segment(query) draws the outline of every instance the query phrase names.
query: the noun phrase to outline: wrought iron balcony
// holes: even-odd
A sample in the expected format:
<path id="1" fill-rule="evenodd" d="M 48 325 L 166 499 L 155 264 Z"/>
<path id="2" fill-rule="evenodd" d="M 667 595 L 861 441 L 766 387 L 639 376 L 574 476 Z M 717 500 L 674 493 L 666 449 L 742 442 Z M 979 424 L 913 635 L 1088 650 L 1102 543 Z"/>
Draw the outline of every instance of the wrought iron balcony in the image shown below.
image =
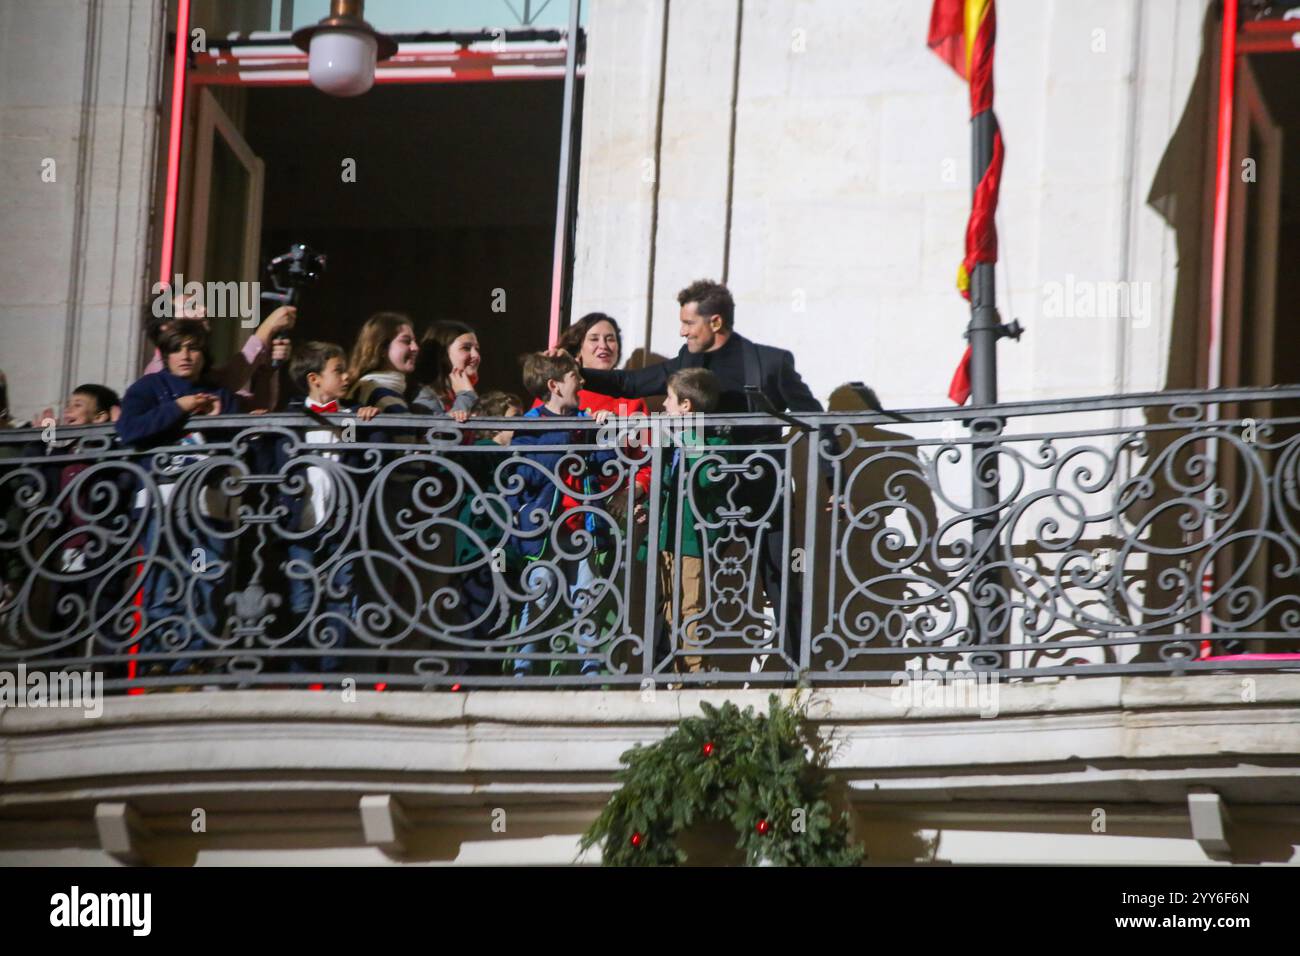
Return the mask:
<path id="1" fill-rule="evenodd" d="M 120 447 L 108 427 L 0 431 L 1 670 L 99 670 L 108 689 L 338 685 L 399 688 L 694 685 L 887 683 L 902 671 L 981 671 L 1007 679 L 1104 674 L 1300 669 L 1300 385 L 1267 389 L 1149 394 L 957 409 L 800 415 L 803 427 L 765 416 L 708 417 L 708 439 L 655 422 L 565 420 L 567 444 L 523 444 L 555 421 L 384 417 L 365 424 L 334 415 L 335 433 L 295 414 L 204 418 L 192 443 L 144 450 Z M 698 572 L 703 601 L 692 615 L 662 604 Z M 972 510 L 971 479 L 991 481 L 995 462 L 998 500 L 993 509 Z M 516 444 L 469 443 L 468 432 L 513 428 Z"/>

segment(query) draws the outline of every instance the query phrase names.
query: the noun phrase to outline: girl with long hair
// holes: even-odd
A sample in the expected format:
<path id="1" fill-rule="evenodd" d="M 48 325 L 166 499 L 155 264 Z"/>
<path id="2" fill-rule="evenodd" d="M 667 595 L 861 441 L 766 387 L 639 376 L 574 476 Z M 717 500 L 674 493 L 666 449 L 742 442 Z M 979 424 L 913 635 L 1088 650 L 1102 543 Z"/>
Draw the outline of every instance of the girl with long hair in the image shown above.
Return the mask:
<path id="1" fill-rule="evenodd" d="M 467 419 L 478 398 L 475 388 L 482 356 L 475 331 L 464 323 L 453 320 L 441 320 L 433 323 L 422 336 L 413 382 L 419 390 L 413 402 L 414 410 L 431 415 L 449 415 L 462 423 Z"/>
<path id="2" fill-rule="evenodd" d="M 420 349 L 411 320 L 406 314 L 395 312 L 377 312 L 367 320 L 360 331 L 351 354 L 350 377 L 354 383 L 348 395 L 349 400 L 361 405 L 378 407 L 382 414 L 405 413 L 410 411 L 407 402 L 408 377 L 414 373 Z"/>

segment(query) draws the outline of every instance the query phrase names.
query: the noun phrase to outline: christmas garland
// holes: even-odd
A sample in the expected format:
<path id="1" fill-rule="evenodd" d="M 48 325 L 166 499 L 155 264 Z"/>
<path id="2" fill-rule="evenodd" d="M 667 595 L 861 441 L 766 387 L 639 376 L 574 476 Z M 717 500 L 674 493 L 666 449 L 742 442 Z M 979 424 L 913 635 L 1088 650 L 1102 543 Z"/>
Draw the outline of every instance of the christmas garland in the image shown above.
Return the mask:
<path id="1" fill-rule="evenodd" d="M 703 717 L 685 718 L 674 732 L 652 746 L 637 746 L 620 756 L 625 766 L 617 775 L 622 785 L 581 840 L 582 851 L 601 844 L 604 865 L 675 865 L 688 860 L 676 837 L 693 827 L 718 822 L 733 826 L 748 865 L 857 866 L 863 858 L 863 849 L 852 840 L 847 813 L 835 814 L 828 799 L 830 746 L 808 725 L 802 708 L 782 704 L 775 694 L 770 697 L 768 714 L 755 715 L 752 706 L 742 711 L 728 701 L 720 709 L 703 702 Z"/>

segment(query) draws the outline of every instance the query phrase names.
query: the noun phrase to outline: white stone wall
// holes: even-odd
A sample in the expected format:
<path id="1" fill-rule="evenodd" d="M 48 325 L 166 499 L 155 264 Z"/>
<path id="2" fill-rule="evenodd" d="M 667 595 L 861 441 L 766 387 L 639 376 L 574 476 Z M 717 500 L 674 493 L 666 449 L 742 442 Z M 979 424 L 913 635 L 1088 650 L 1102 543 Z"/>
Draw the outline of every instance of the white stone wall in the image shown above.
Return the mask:
<path id="1" fill-rule="evenodd" d="M 795 350 L 802 373 L 822 400 L 846 380 L 865 379 L 891 407 L 945 405 L 948 382 L 962 351 L 968 308 L 953 287 L 969 208 L 970 154 L 967 86 L 925 46 L 931 4 L 923 1 L 744 0 L 740 37 L 733 159 L 729 147 L 738 0 L 592 0 L 573 314 L 601 308 L 625 321 L 628 345 L 670 356 L 678 350 L 676 290 L 696 277 L 725 275 L 738 301 L 738 329 L 748 336 Z M 1023 342 L 999 345 L 1002 400 L 1108 394 L 1164 388 L 1169 351 L 1182 346 L 1169 338 L 1177 260 L 1173 234 L 1146 201 L 1156 169 L 1182 114 L 1197 68 L 1206 0 L 1001 0 L 995 102 L 1008 148 L 999 221 L 1002 247 L 996 290 L 1004 319 L 1018 317 L 1029 330 Z M 1140 282 L 1150 313 L 1114 319 L 1043 316 L 1048 288 L 1078 282 Z M 730 250 L 724 262 L 728 173 L 732 180 Z"/>
<path id="2" fill-rule="evenodd" d="M 966 86 L 924 45 L 930 5 L 926 0 L 744 0 L 590 0 L 588 75 L 581 160 L 574 313 L 603 309 L 623 319 L 629 346 L 671 355 L 678 349 L 675 291 L 695 277 L 725 275 L 739 299 L 739 329 L 755 338 L 794 349 L 802 372 L 823 400 L 844 380 L 866 379 L 892 407 L 945 405 L 948 380 L 962 349 L 967 309 L 953 287 L 970 199 Z M 1010 400 L 1160 389 L 1171 352 L 1189 347 L 1169 334 L 1178 256 L 1170 229 L 1146 203 L 1154 173 L 1183 111 L 1199 57 L 1206 0 L 1001 0 L 996 103 L 1008 147 L 999 220 L 1003 252 L 996 286 L 1004 318 L 1019 317 L 1029 330 L 1024 342 L 1000 344 L 1001 398 Z M 30 416 L 85 380 L 121 385 L 133 377 L 139 350 L 138 309 L 147 290 L 159 93 L 164 26 L 160 5 L 146 0 L 44 0 L 0 5 L 0 163 L 0 360 L 17 414 Z M 1150 315 L 1126 319 L 1044 317 L 1045 289 L 1075 281 L 1138 281 L 1150 296 Z M 57 162 L 57 182 L 40 182 L 45 158 Z"/>
<path id="3" fill-rule="evenodd" d="M 149 228 L 155 161 L 156 100 L 164 29 L 161 5 L 153 0 L 27 0 L 0 4 L 0 283 L 0 368 L 7 374 L 14 415 L 24 420 L 50 405 L 59 407 L 70 389 L 84 382 L 104 383 L 120 390 L 137 372 L 141 308 L 148 290 Z M 42 181 L 46 160 L 53 160 L 53 182 Z"/>

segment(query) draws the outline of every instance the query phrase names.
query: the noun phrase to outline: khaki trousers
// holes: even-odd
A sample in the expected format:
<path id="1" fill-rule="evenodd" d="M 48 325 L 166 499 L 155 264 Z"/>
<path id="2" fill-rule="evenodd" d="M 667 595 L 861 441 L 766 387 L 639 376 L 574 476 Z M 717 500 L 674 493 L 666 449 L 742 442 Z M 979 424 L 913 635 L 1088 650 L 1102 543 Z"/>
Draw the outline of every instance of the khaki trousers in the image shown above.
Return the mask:
<path id="1" fill-rule="evenodd" d="M 665 621 L 679 629 L 682 622 L 702 613 L 704 609 L 704 593 L 703 562 L 701 557 L 682 556 L 680 568 L 680 593 L 678 601 L 673 602 L 674 552 L 664 551 L 660 554 L 659 569 L 660 607 Z M 677 672 L 697 673 L 703 671 L 703 658 L 696 656 L 675 657 L 674 665 Z M 686 650 L 696 649 L 695 636 L 698 621 L 691 621 L 687 626 L 681 649 Z"/>

